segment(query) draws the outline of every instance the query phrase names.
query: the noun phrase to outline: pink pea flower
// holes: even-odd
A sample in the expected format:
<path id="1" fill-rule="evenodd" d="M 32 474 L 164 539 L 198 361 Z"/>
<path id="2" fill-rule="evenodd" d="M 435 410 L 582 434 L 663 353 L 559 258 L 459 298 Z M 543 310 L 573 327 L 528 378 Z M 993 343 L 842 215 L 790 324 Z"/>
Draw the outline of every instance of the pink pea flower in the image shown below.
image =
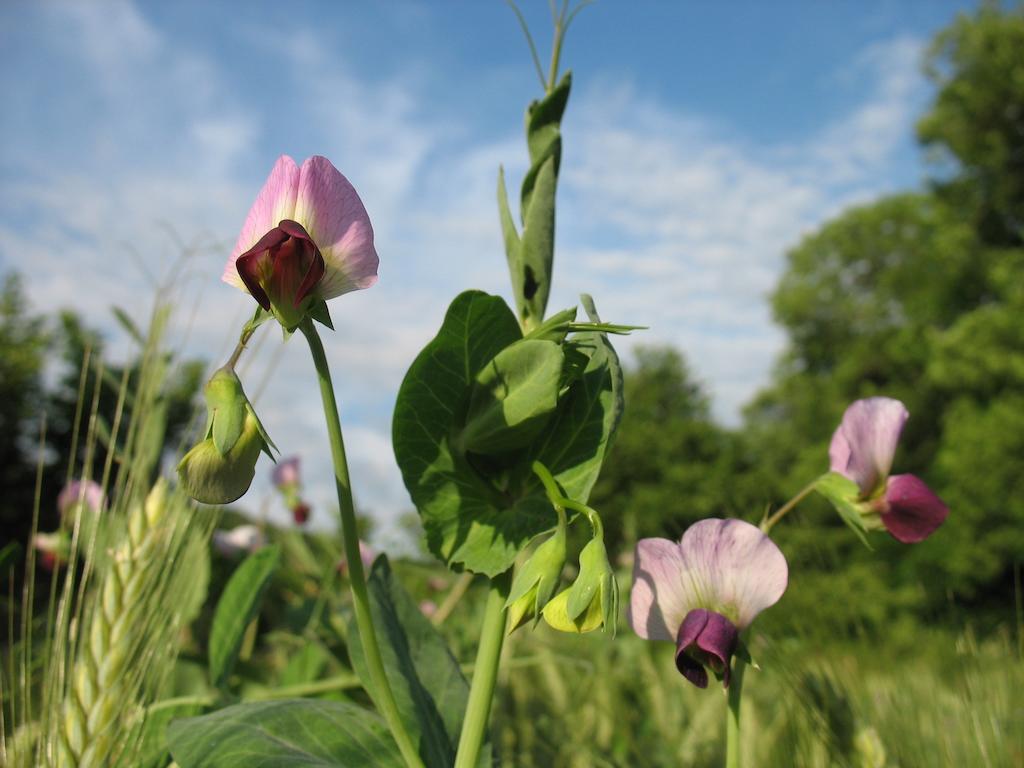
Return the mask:
<path id="1" fill-rule="evenodd" d="M 365 570 L 369 570 L 377 556 L 377 552 L 371 547 L 363 541 L 359 539 L 359 547 L 360 559 Z M 349 569 L 347 558 L 343 557 L 338 563 L 337 568 L 338 572 L 343 575 L 348 575 Z"/>
<path id="2" fill-rule="evenodd" d="M 213 544 L 215 549 L 224 556 L 232 557 L 242 554 L 255 552 L 267 544 L 267 538 L 263 531 L 255 525 L 246 524 L 235 527 L 229 531 L 221 530 L 215 530 L 213 534 Z"/>
<path id="3" fill-rule="evenodd" d="M 323 156 L 309 157 L 300 168 L 290 156 L 282 155 L 277 161 L 249 213 L 223 273 L 224 281 L 250 293 L 265 310 L 272 311 L 286 329 L 294 329 L 315 304 L 351 291 L 372 286 L 377 280 L 378 256 L 374 248 L 372 227 L 363 203 L 349 181 Z"/>
<path id="4" fill-rule="evenodd" d="M 859 490 L 858 501 L 869 517 L 875 516 L 894 538 L 904 543 L 916 543 L 926 538 L 942 524 L 948 515 L 948 509 L 941 499 L 918 478 L 908 474 L 889 476 L 898 441 L 909 413 L 901 401 L 885 397 L 874 397 L 853 402 L 846 410 L 839 426 L 833 436 L 829 449 L 830 469 L 856 483 Z"/>
<path id="5" fill-rule="evenodd" d="M 420 611 L 426 618 L 432 618 L 436 613 L 438 609 L 437 604 L 432 600 L 427 599 L 420 601 L 419 606 Z"/>
<path id="6" fill-rule="evenodd" d="M 687 529 L 680 542 L 657 538 L 641 539 L 636 547 L 629 615 L 630 626 L 641 638 L 676 642 L 675 662 L 679 672 L 697 687 L 706 688 L 708 683 L 707 666 L 720 677 L 725 687 L 729 686 L 732 660 L 739 637 L 761 611 L 777 602 L 785 591 L 788 580 L 788 567 L 784 556 L 771 539 L 756 527 L 741 520 L 705 519 Z"/>
<path id="7" fill-rule="evenodd" d="M 57 506 L 62 518 L 66 518 L 80 502 L 88 509 L 93 512 L 99 512 L 105 504 L 105 498 L 102 488 L 95 482 L 91 480 L 72 480 L 60 492 L 57 499 Z"/>
<path id="8" fill-rule="evenodd" d="M 291 486 L 298 486 L 300 483 L 300 458 L 297 456 L 293 456 L 286 459 L 282 459 L 273 467 L 272 474 L 272 481 L 279 490 L 284 490 Z"/>

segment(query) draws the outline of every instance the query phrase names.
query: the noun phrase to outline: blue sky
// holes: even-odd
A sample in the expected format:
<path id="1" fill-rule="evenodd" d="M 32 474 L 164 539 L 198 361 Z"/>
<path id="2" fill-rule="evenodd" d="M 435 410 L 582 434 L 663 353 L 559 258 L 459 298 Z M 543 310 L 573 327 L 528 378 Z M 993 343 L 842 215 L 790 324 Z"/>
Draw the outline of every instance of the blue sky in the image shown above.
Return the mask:
<path id="1" fill-rule="evenodd" d="M 358 188 L 373 222 L 382 265 L 378 286 L 332 303 L 337 333 L 325 341 L 335 366 L 359 504 L 387 521 L 410 508 L 389 451 L 390 414 L 399 381 L 415 354 L 434 333 L 451 298 L 470 286 L 508 295 L 494 199 L 496 168 L 503 162 L 515 189 L 526 163 L 521 114 L 539 88 L 520 29 L 502 2 L 390 3 L 18 2 L 0 6 L 0 134 L 0 268 L 23 272 L 36 310 L 73 306 L 95 325 L 111 330 L 114 349 L 123 351 L 108 312 L 113 303 L 144 317 L 157 282 L 189 251 L 173 342 L 187 354 L 217 361 L 226 355 L 252 299 L 219 282 L 220 270 L 253 198 L 278 154 L 326 154 Z M 648 325 L 651 330 L 620 345 L 626 359 L 634 343 L 671 343 L 682 349 L 712 393 L 717 416 L 734 424 L 741 405 L 764 383 L 785 339 L 772 322 L 766 296 L 782 271 L 785 249 L 845 206 L 920 184 L 926 170 L 912 127 L 932 94 L 919 68 L 930 36 L 976 3 L 924 0 L 729 2 L 602 2 L 579 15 L 562 56 L 576 80 L 566 119 L 553 309 L 570 306 L 580 291 L 591 292 L 606 319 Z M 329 470 L 309 362 L 301 344 L 265 337 L 242 373 L 275 440 L 285 453 L 304 453 L 318 523 L 330 521 Z M 523 2 L 545 60 L 550 36 L 546 1 Z M 245 501 L 256 514 L 280 515 L 262 479 Z"/>

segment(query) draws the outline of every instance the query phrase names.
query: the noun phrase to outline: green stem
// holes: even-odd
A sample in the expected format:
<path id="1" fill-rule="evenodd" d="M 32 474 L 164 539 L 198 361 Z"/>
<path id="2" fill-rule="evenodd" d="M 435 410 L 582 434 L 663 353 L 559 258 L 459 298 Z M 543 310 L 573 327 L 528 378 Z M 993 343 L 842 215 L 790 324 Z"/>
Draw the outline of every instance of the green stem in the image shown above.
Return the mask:
<path id="1" fill-rule="evenodd" d="M 762 522 L 760 526 L 761 530 L 766 534 L 790 511 L 815 490 L 817 479 L 807 486 L 769 517 Z"/>
<path id="2" fill-rule="evenodd" d="M 476 768 L 487 727 L 506 627 L 506 613 L 505 604 L 510 588 L 510 571 L 496 577 L 492 580 L 487 600 L 476 661 L 462 730 L 460 737 L 454 768 Z"/>
<path id="3" fill-rule="evenodd" d="M 728 694 L 728 706 L 726 743 L 727 747 L 726 760 L 726 768 L 740 768 L 740 715 L 743 681 L 746 663 L 738 658 L 734 662 Z"/>
<path id="4" fill-rule="evenodd" d="M 417 749 L 403 725 L 393 693 L 387 679 L 372 619 L 365 575 L 359 549 L 359 540 L 348 469 L 339 416 L 328 364 L 322 343 L 311 319 L 306 317 L 299 327 L 308 342 L 318 377 L 331 447 L 341 521 L 343 543 L 349 570 L 349 580 L 359 638 L 370 675 L 372 685 L 369 693 L 386 721 L 408 768 L 424 768 Z"/>

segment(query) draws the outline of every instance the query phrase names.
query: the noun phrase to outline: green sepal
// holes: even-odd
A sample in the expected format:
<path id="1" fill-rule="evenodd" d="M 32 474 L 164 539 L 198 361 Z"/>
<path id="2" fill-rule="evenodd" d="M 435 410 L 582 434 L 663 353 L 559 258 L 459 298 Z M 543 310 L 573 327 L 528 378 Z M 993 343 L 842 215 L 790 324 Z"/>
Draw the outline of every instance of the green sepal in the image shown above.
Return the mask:
<path id="1" fill-rule="evenodd" d="M 462 436 L 463 444 L 467 450 L 483 454 L 499 454 L 519 449 L 529 444 L 543 430 L 557 406 L 564 361 L 563 349 L 555 342 L 539 340 L 520 340 L 503 349 L 477 373 L 470 395 L 470 401 Z"/>
<path id="2" fill-rule="evenodd" d="M 859 498 L 859 488 L 854 481 L 836 472 L 829 472 L 818 478 L 815 482 L 815 490 L 829 501 L 836 510 L 843 521 L 858 537 L 868 549 L 872 549 L 866 535 L 867 531 L 871 530 L 864 513 L 864 505 Z"/>
<path id="3" fill-rule="evenodd" d="M 255 475 L 255 466 L 264 443 L 253 413 L 249 409 L 245 419 L 241 436 L 226 453 L 221 454 L 211 438 L 204 439 L 185 454 L 177 468 L 179 479 L 182 486 L 191 497 L 198 501 L 209 504 L 226 504 L 237 500 L 248 490 Z"/>
<path id="4" fill-rule="evenodd" d="M 214 373 L 204 389 L 204 396 L 208 410 L 208 435 L 222 456 L 228 453 L 242 435 L 248 402 L 244 394 L 241 383 L 233 370 L 227 367 L 223 367 Z"/>
<path id="5" fill-rule="evenodd" d="M 565 589 L 554 597 L 545 607 L 542 612 L 544 620 L 551 628 L 563 632 L 580 634 L 593 631 L 601 627 L 604 622 L 604 616 L 599 603 L 591 602 L 584 613 L 575 620 L 568 618 L 567 607 L 569 589 Z"/>
<path id="6" fill-rule="evenodd" d="M 276 463 L 276 458 L 273 451 L 281 452 L 271 439 L 264 426 L 250 403 L 246 402 L 247 411 L 255 421 L 257 429 L 262 441 L 261 449 L 270 459 Z"/>
<path id="7" fill-rule="evenodd" d="M 246 324 L 243 329 L 243 333 L 252 333 L 268 320 L 275 316 L 270 312 L 265 310 L 261 307 L 257 305 L 257 307 L 252 318 Z"/>
<path id="8" fill-rule="evenodd" d="M 760 671 L 761 667 L 753 657 L 748 646 L 742 637 L 738 637 L 734 655 L 737 659 L 742 661 L 754 669 Z"/>
<path id="9" fill-rule="evenodd" d="M 509 633 L 532 617 L 535 625 L 544 607 L 551 599 L 559 584 L 566 557 L 566 532 L 564 524 L 560 522 L 553 535 L 541 544 L 537 548 L 515 575 L 505 607 L 510 609 Z"/>
<path id="10" fill-rule="evenodd" d="M 616 628 L 618 611 L 618 591 L 614 573 L 609 563 L 603 539 L 595 537 L 582 549 L 579 560 L 580 570 L 578 577 L 569 589 L 565 607 L 566 617 L 572 622 L 581 622 L 581 617 L 589 616 L 594 605 L 599 607 L 603 625 L 614 634 Z"/>
<path id="11" fill-rule="evenodd" d="M 312 304 L 308 312 L 309 317 L 331 330 L 335 330 L 333 324 L 326 301 L 322 300 L 317 300 Z"/>

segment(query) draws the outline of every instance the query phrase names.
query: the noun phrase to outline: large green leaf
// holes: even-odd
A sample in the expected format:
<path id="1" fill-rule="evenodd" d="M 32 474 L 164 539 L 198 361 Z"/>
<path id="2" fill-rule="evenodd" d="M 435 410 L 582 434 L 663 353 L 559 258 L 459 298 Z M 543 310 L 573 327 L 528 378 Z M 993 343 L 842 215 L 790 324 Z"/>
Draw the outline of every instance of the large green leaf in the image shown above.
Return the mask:
<path id="1" fill-rule="evenodd" d="M 476 374 L 462 438 L 466 450 L 486 454 L 502 453 L 524 447 L 540 434 L 558 403 L 559 388 L 564 365 L 564 356 L 560 343 L 544 340 L 525 339 L 514 343 L 500 352 Z"/>
<path id="2" fill-rule="evenodd" d="M 245 704 L 229 707 L 205 716 L 174 721 L 167 731 L 172 755 L 180 768 L 279 768 L 286 766 L 309 768 L 352 768 L 356 766 L 374 766 L 378 768 L 401 768 L 404 764 L 383 720 L 374 713 L 347 703 L 329 701 L 300 699 Z"/>
<path id="3" fill-rule="evenodd" d="M 559 404 L 556 417 L 539 440 L 533 453 L 554 475 L 569 497 L 585 502 L 598 478 L 603 461 L 609 449 L 624 408 L 622 371 L 617 354 L 604 333 L 588 332 L 572 336 L 571 343 L 577 351 L 590 357 L 582 374 Z M 591 321 L 601 322 L 590 295 L 583 294 L 581 302 Z"/>
<path id="4" fill-rule="evenodd" d="M 250 555 L 232 574 L 217 605 L 210 634 L 208 651 L 211 682 L 216 686 L 221 686 L 232 671 L 241 646 L 246 628 L 258 613 L 263 595 L 280 558 L 280 548 L 275 545 L 260 550 Z"/>
<path id="5" fill-rule="evenodd" d="M 444 639 L 393 575 L 386 557 L 381 555 L 373 565 L 368 583 L 372 612 L 385 669 L 403 721 L 412 738 L 419 745 L 419 753 L 427 768 L 449 768 L 453 763 L 469 689 L 468 684 Z M 353 667 L 368 689 L 372 686 L 360 642 L 350 642 L 349 651 Z M 354 617 L 349 620 L 348 630 L 352 639 L 359 635 Z"/>
<path id="6" fill-rule="evenodd" d="M 414 361 L 400 389 L 393 421 L 393 445 L 405 483 L 423 520 L 428 545 L 432 552 L 456 570 L 463 568 L 493 576 L 508 569 L 520 549 L 535 535 L 553 527 L 557 518 L 530 466 L 533 460 L 540 457 L 571 496 L 584 501 L 595 481 L 622 409 L 622 377 L 614 351 L 601 333 L 578 333 L 562 346 L 567 358 L 583 360 L 570 384 L 560 397 L 557 410 L 538 437 L 515 456 L 497 459 L 463 451 L 459 444 L 477 374 L 504 349 L 522 337 L 514 316 L 502 299 L 472 290 L 455 298 L 438 333 Z"/>

